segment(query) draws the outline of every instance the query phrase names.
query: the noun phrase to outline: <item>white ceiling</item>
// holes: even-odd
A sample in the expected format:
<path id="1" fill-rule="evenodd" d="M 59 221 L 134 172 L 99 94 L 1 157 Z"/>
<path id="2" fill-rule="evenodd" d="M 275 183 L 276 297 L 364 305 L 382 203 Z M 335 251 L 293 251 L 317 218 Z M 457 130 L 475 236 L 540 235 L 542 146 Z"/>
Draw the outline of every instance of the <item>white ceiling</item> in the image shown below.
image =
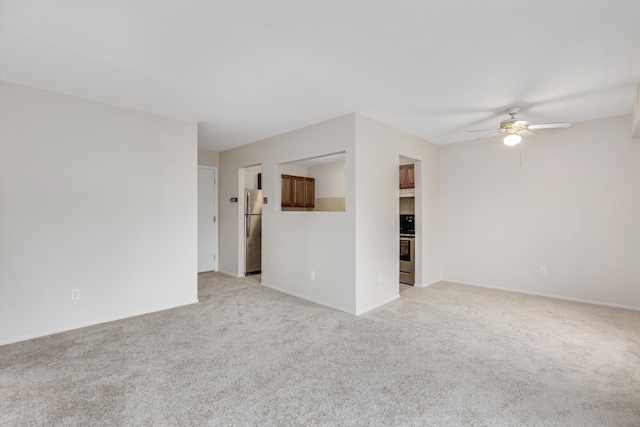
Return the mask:
<path id="1" fill-rule="evenodd" d="M 640 75 L 640 1 L 168 1 L 0 1 L 0 79 L 118 105 L 198 122 L 200 148 L 221 151 L 355 111 L 438 144 L 454 143 L 479 137 L 465 130 L 491 128 L 507 117 L 503 110 L 508 106 L 521 105 L 520 116 L 534 123 L 561 121 L 576 122 L 630 113 Z"/>

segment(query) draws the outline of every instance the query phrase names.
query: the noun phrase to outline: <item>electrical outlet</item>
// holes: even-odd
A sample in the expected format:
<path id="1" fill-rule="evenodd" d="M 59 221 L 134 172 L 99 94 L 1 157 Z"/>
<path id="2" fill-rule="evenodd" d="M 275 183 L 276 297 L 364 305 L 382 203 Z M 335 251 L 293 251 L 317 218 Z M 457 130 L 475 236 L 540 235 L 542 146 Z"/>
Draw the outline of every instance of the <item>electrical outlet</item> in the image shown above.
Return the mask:
<path id="1" fill-rule="evenodd" d="M 72 289 L 71 292 L 71 300 L 79 300 L 80 298 L 80 289 Z"/>
<path id="2" fill-rule="evenodd" d="M 310 271 L 310 280 L 315 280 L 315 271 L 311 270 L 313 271 Z"/>
<path id="3" fill-rule="evenodd" d="M 540 274 L 542 275 L 546 275 L 547 273 L 547 271 L 546 266 L 540 266 Z"/>
<path id="4" fill-rule="evenodd" d="M 378 281 L 381 282 L 383 281 L 383 276 L 381 272 L 379 272 L 378 277 Z"/>

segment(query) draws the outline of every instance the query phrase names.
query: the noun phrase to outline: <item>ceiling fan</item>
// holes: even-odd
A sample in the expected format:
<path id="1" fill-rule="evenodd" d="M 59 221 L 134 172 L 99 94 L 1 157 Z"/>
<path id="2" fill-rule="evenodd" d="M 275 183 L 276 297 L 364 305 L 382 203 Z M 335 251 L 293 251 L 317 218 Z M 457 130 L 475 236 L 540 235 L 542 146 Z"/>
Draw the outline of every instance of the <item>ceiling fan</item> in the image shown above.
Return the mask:
<path id="1" fill-rule="evenodd" d="M 519 106 L 508 107 L 505 111 L 512 117 L 500 122 L 499 129 L 492 129 L 472 130 L 466 132 L 483 132 L 494 131 L 494 132 L 476 139 L 477 140 L 487 138 L 500 133 L 508 133 L 504 139 L 504 143 L 509 146 L 515 146 L 521 142 L 521 132 L 528 132 L 538 134 L 532 130 L 538 129 L 570 127 L 570 123 L 565 122 L 534 124 L 530 124 L 526 121 L 515 117 L 520 110 Z"/>

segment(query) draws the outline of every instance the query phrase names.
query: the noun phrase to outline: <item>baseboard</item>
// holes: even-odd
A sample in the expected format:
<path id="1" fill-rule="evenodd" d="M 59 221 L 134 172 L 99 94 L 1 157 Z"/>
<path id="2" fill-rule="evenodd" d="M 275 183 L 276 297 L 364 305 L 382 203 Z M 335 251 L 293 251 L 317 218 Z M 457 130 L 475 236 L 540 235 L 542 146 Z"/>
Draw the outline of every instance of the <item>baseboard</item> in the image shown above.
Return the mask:
<path id="1" fill-rule="evenodd" d="M 220 273 L 223 273 L 231 276 L 234 277 L 239 278 L 244 276 L 241 276 L 236 273 L 230 272 L 223 270 L 219 270 Z"/>
<path id="2" fill-rule="evenodd" d="M 269 284 L 262 281 L 261 285 L 280 292 L 291 295 L 295 297 L 299 298 L 327 307 L 340 311 L 346 312 L 350 314 L 356 314 L 354 311 L 320 300 L 313 298 L 285 289 L 275 286 Z"/>
<path id="3" fill-rule="evenodd" d="M 461 284 L 486 288 L 511 292 L 557 299 L 570 301 L 590 304 L 639 311 L 640 311 L 640 307 L 592 300 L 569 297 L 560 295 L 543 293 L 516 289 L 481 284 L 472 282 L 468 282 L 452 279 L 441 279 L 444 281 Z"/>
<path id="4" fill-rule="evenodd" d="M 432 285 L 437 283 L 443 280 L 444 279 L 438 279 L 436 280 L 426 284 L 414 284 L 415 287 L 421 288 L 425 288 Z"/>
<path id="5" fill-rule="evenodd" d="M 138 316 L 148 314 L 180 307 L 193 304 L 198 303 L 198 298 L 181 304 L 161 307 L 154 309 L 131 313 L 126 315 L 103 318 L 98 320 L 70 325 L 61 328 L 57 328 L 38 333 L 25 335 L 7 340 L 0 340 L 0 345 L 4 345 L 52 335 L 82 328 L 110 322 Z"/>
<path id="6" fill-rule="evenodd" d="M 388 299 L 369 307 L 363 310 L 356 310 L 355 315 L 359 316 L 363 314 L 367 313 L 375 309 L 385 305 L 400 298 L 400 297 L 399 293 L 398 295 L 392 297 Z"/>

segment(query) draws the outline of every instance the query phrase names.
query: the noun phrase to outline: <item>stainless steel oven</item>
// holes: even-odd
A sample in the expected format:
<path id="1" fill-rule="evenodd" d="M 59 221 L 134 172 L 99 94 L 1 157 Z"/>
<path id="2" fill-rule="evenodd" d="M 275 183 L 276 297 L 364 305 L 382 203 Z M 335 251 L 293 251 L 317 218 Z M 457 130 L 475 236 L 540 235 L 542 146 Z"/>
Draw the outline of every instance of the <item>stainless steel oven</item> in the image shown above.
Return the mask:
<path id="1" fill-rule="evenodd" d="M 410 235 L 400 234 L 400 245 L 399 249 L 400 263 L 399 281 L 402 283 L 414 285 L 415 283 L 415 235 Z"/>

